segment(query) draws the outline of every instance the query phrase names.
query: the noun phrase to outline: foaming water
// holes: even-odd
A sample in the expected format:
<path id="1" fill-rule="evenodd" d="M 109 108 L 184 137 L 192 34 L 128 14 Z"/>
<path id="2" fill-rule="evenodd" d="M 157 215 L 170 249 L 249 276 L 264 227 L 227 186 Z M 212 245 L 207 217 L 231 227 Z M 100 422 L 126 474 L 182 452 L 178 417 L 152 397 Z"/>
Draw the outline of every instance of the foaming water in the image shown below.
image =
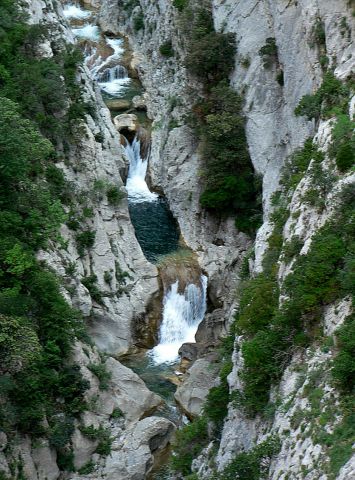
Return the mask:
<path id="1" fill-rule="evenodd" d="M 91 12 L 83 10 L 78 6 L 74 4 L 66 4 L 63 11 L 65 17 L 69 19 L 83 19 L 87 18 L 91 16 Z"/>
<path id="2" fill-rule="evenodd" d="M 72 29 L 73 32 L 75 36 L 79 38 L 84 39 L 90 40 L 94 42 L 98 41 L 100 37 L 100 34 L 98 26 L 89 24 L 87 24 L 80 28 L 76 28 Z"/>
<path id="3" fill-rule="evenodd" d="M 128 75 L 126 68 L 121 65 L 117 64 L 120 60 L 124 52 L 123 43 L 124 43 L 122 39 L 112 39 L 105 37 L 106 44 L 113 50 L 113 53 L 103 62 L 100 56 L 91 67 L 93 77 L 97 80 L 102 91 L 112 96 L 117 97 L 121 96 L 131 81 Z"/>
<path id="4" fill-rule="evenodd" d="M 202 275 L 200 285 L 191 284 L 187 286 L 183 294 L 178 292 L 178 281 L 171 286 L 164 296 L 163 305 L 163 319 L 160 331 L 160 342 L 150 353 L 155 364 L 170 363 L 175 362 L 178 358 L 178 351 L 183 343 L 195 341 L 195 336 L 198 326 L 203 319 L 207 308 L 207 277 Z"/>
<path id="5" fill-rule="evenodd" d="M 134 203 L 151 202 L 158 200 L 158 195 L 150 191 L 145 179 L 146 177 L 148 162 L 147 158 L 142 159 L 141 154 L 140 142 L 136 137 L 131 144 L 127 143 L 125 151 L 129 161 L 129 171 L 126 186 L 129 201 Z"/>

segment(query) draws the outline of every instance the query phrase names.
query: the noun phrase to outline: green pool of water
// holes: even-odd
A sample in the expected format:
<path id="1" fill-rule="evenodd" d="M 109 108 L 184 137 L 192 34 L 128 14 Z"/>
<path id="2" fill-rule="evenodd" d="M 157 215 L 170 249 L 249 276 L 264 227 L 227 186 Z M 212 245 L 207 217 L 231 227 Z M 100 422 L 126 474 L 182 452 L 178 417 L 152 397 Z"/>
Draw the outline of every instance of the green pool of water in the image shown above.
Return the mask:
<path id="1" fill-rule="evenodd" d="M 179 233 L 177 223 L 168 207 L 167 203 L 163 198 L 159 198 L 156 202 L 129 203 L 129 208 L 131 219 L 135 229 L 136 236 L 147 259 L 155 264 L 160 257 L 179 249 Z"/>

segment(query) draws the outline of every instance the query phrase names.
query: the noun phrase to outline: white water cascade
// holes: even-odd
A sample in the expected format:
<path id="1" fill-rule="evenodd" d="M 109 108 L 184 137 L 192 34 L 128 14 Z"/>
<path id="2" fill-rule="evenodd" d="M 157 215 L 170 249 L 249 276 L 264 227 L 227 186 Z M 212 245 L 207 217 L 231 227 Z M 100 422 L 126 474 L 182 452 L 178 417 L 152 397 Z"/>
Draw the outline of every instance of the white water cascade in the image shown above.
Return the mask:
<path id="1" fill-rule="evenodd" d="M 87 18 L 91 16 L 91 12 L 86 10 L 84 10 L 77 5 L 73 4 L 66 4 L 64 7 L 63 12 L 64 16 L 69 19 L 77 19 L 79 20 Z"/>
<path id="2" fill-rule="evenodd" d="M 100 32 L 98 26 L 90 24 L 87 24 L 82 27 L 78 28 L 73 28 L 72 30 L 75 36 L 79 38 L 96 42 L 99 40 L 100 36 Z"/>
<path id="3" fill-rule="evenodd" d="M 158 195 L 150 191 L 145 179 L 146 177 L 148 162 L 148 158 L 141 158 L 141 152 L 140 141 L 136 136 L 132 143 L 127 142 L 125 149 L 126 154 L 129 161 L 129 169 L 126 187 L 128 194 L 129 201 L 136 203 L 157 201 Z"/>
<path id="4" fill-rule="evenodd" d="M 170 363 L 175 362 L 178 358 L 178 351 L 182 344 L 188 342 L 195 342 L 195 336 L 198 326 L 203 319 L 207 308 L 207 277 L 202 275 L 200 286 L 193 284 L 188 285 L 183 294 L 178 293 L 178 281 L 172 285 L 165 294 L 163 302 L 163 318 L 160 331 L 160 342 L 150 353 L 155 364 Z"/>
<path id="5" fill-rule="evenodd" d="M 105 37 L 106 44 L 114 51 L 104 62 L 99 56 L 95 61 L 91 68 L 92 76 L 97 80 L 102 91 L 113 96 L 120 96 L 127 86 L 131 81 L 128 75 L 126 68 L 118 63 L 120 60 L 124 52 L 123 43 L 124 45 L 123 39 L 112 39 Z"/>

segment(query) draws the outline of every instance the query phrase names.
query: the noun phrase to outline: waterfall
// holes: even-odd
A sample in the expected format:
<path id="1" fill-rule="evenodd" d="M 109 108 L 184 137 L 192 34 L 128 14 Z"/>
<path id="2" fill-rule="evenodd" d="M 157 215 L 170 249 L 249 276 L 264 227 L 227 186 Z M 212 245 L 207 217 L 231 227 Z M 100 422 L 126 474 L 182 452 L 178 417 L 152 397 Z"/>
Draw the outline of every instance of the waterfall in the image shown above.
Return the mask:
<path id="1" fill-rule="evenodd" d="M 129 161 L 129 169 L 126 187 L 128 194 L 129 201 L 134 203 L 147 202 L 151 202 L 158 199 L 158 195 L 150 191 L 146 182 L 145 179 L 147 171 L 148 162 L 148 158 L 141 158 L 141 152 L 140 141 L 136 136 L 131 144 L 127 141 L 125 148 L 126 155 Z"/>
<path id="2" fill-rule="evenodd" d="M 89 24 L 87 24 L 82 27 L 78 28 L 71 29 L 76 37 L 83 39 L 89 40 L 95 42 L 99 41 L 100 35 L 100 34 L 98 26 Z"/>
<path id="3" fill-rule="evenodd" d="M 203 319 L 206 311 L 207 303 L 207 277 L 202 275 L 200 286 L 193 284 L 188 285 L 183 294 L 178 293 L 178 281 L 172 285 L 165 294 L 163 302 L 163 318 L 160 331 L 160 343 L 151 351 L 151 355 L 155 364 L 168 363 L 176 361 L 178 357 L 178 351 L 183 343 L 195 341 L 195 336 L 198 326 Z"/>
<path id="4" fill-rule="evenodd" d="M 66 18 L 71 19 L 83 19 L 87 18 L 91 16 L 91 12 L 83 10 L 78 6 L 74 4 L 68 4 L 64 6 L 63 13 Z"/>
<path id="5" fill-rule="evenodd" d="M 112 39 L 105 37 L 106 44 L 114 51 L 103 63 L 100 56 L 92 66 L 91 69 L 92 76 L 97 80 L 102 91 L 114 97 L 120 96 L 130 82 L 131 80 L 125 67 L 116 63 L 121 59 L 124 52 L 123 43 L 124 43 L 122 39 Z"/>
<path id="6" fill-rule="evenodd" d="M 118 65 L 104 70 L 100 69 L 100 71 L 97 75 L 97 78 L 98 82 L 104 82 L 102 83 L 111 82 L 118 79 L 124 79 L 128 77 L 128 73 L 126 68 L 122 65 Z"/>

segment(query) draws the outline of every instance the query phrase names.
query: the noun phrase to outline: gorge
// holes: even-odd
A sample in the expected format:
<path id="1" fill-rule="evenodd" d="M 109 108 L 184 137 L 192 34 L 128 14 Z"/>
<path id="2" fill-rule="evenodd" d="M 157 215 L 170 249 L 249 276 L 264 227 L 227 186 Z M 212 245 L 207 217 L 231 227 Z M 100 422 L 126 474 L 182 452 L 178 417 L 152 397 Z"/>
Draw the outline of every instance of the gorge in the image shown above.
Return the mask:
<path id="1" fill-rule="evenodd" d="M 0 315 L 0 479 L 75 480 L 205 479 L 226 480 L 347 480 L 355 476 L 354 437 L 354 320 L 352 308 L 354 289 L 354 4 L 345 0 L 89 0 L 74 2 L 47 0 L 0 0 L 0 166 L 1 170 Z"/>

